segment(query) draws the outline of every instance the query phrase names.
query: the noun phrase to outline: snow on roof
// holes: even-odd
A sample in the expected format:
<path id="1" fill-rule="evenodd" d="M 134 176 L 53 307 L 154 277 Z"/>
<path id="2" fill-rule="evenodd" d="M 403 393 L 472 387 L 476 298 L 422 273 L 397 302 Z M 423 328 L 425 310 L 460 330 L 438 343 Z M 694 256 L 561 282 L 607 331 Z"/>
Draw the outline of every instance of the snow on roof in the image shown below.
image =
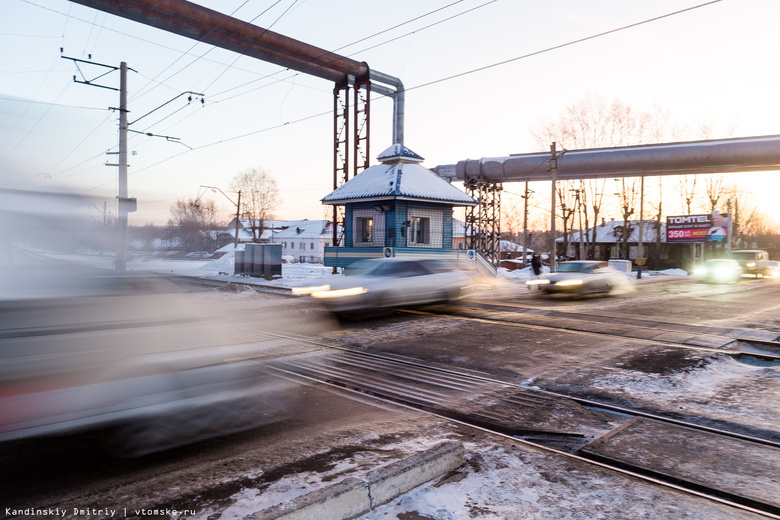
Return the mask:
<path id="1" fill-rule="evenodd" d="M 398 161 L 419 163 L 425 159 L 408 148 L 401 144 L 394 144 L 378 155 L 376 159 L 383 163 L 389 163 Z"/>
<path id="2" fill-rule="evenodd" d="M 330 223 L 326 220 L 309 220 L 306 219 L 298 221 L 289 221 L 289 225 L 284 230 L 277 232 L 274 236 L 274 240 L 289 238 L 314 239 L 319 238 L 326 233 Z"/>
<path id="3" fill-rule="evenodd" d="M 339 204 L 366 199 L 378 199 L 399 198 L 416 199 L 452 203 L 458 205 L 477 205 L 477 201 L 432 172 L 419 164 L 399 160 L 391 164 L 385 163 L 373 166 L 365 170 L 320 200 L 325 204 Z"/>

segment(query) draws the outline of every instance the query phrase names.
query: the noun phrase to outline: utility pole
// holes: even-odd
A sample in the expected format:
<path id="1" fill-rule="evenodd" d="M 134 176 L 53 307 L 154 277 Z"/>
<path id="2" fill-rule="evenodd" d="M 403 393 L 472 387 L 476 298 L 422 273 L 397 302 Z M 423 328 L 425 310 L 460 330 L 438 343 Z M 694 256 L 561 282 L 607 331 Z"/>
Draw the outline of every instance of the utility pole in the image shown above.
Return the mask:
<path id="1" fill-rule="evenodd" d="M 120 102 L 118 110 L 120 114 L 119 135 L 119 152 L 107 152 L 112 155 L 118 155 L 118 163 L 106 163 L 106 166 L 118 166 L 118 189 L 117 198 L 118 202 L 117 237 L 115 268 L 118 271 L 126 271 L 126 261 L 128 213 L 136 211 L 137 205 L 136 199 L 128 197 L 127 172 L 127 136 L 128 132 L 127 107 L 127 74 L 128 68 L 126 62 L 121 62 L 120 67 L 112 66 L 70 57 L 62 56 L 63 59 L 72 60 L 81 73 L 80 63 L 107 68 L 112 70 L 89 80 L 82 74 L 83 81 L 77 80 L 76 76 L 72 77 L 75 82 L 116 91 L 116 88 L 93 83 L 98 79 L 115 70 L 120 69 Z"/>
<path id="2" fill-rule="evenodd" d="M 127 108 L 127 62 L 120 62 L 120 102 L 119 111 L 120 115 L 119 136 L 118 192 L 118 217 L 119 235 L 115 267 L 117 271 L 126 271 L 126 264 L 127 230 L 129 206 L 127 179 L 127 137 L 128 131 Z"/>
<path id="3" fill-rule="evenodd" d="M 640 192 L 640 210 L 639 221 L 638 254 L 637 279 L 641 279 L 642 275 L 644 255 L 643 247 L 644 229 L 643 219 L 644 181 L 644 176 L 641 177 Z"/>
<path id="4" fill-rule="evenodd" d="M 556 142 L 551 143 L 551 159 L 550 163 L 551 179 L 551 234 L 552 242 L 550 264 L 550 271 L 555 271 L 557 262 L 556 241 L 556 228 L 555 226 L 556 216 L 557 160 L 564 155 L 566 151 L 565 148 L 559 155 L 556 151 Z"/>
<path id="5" fill-rule="evenodd" d="M 237 209 L 236 214 L 235 237 L 234 247 L 234 251 L 237 250 L 238 245 L 239 241 L 239 226 L 240 210 L 241 196 L 241 192 L 239 189 L 238 194 L 238 201 L 236 205 Z"/>
<path id="6" fill-rule="evenodd" d="M 731 198 L 729 197 L 727 201 L 727 214 L 728 218 L 727 227 L 727 233 L 726 244 L 727 254 L 730 255 L 732 248 L 732 238 L 734 217 L 731 213 Z"/>
<path id="7" fill-rule="evenodd" d="M 584 181 L 580 180 L 580 188 L 577 192 L 578 217 L 579 221 L 579 260 L 585 260 L 584 241 L 582 221 L 583 207 L 582 202 L 582 198 L 584 198 L 584 187 L 583 182 Z"/>
<path id="8" fill-rule="evenodd" d="M 528 182 L 525 182 L 525 190 L 523 198 L 524 200 L 523 237 L 523 254 L 522 267 L 525 268 L 527 262 L 528 240 L 528 205 L 529 191 Z"/>

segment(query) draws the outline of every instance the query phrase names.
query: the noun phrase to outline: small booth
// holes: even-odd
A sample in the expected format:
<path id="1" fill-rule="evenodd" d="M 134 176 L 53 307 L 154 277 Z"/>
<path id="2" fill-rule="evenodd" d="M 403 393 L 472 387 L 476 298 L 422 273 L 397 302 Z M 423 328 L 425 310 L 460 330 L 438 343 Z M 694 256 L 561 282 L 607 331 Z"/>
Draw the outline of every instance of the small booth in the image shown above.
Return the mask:
<path id="1" fill-rule="evenodd" d="M 347 267 L 354 262 L 366 258 L 403 256 L 445 256 L 457 261 L 473 259 L 474 252 L 453 249 L 453 208 L 459 206 L 474 206 L 479 202 L 420 164 L 424 159 L 403 145 L 395 144 L 377 156 L 380 163 L 368 168 L 322 199 L 324 205 L 343 205 L 345 209 L 344 236 L 343 247 L 325 247 L 324 265 L 334 267 Z"/>

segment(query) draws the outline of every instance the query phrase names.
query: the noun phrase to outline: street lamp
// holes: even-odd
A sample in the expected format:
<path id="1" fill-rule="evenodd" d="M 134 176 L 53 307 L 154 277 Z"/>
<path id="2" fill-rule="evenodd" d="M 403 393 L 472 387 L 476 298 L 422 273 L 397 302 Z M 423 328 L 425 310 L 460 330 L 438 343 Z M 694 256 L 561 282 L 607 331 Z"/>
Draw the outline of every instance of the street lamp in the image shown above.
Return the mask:
<path id="1" fill-rule="evenodd" d="M 213 191 L 218 191 L 233 204 L 236 208 L 236 215 L 235 234 L 234 249 L 237 249 L 238 245 L 239 223 L 240 212 L 241 192 L 239 189 L 238 194 L 238 202 L 235 202 L 223 192 L 220 188 L 212 186 L 201 185 L 200 188 L 207 188 Z"/>

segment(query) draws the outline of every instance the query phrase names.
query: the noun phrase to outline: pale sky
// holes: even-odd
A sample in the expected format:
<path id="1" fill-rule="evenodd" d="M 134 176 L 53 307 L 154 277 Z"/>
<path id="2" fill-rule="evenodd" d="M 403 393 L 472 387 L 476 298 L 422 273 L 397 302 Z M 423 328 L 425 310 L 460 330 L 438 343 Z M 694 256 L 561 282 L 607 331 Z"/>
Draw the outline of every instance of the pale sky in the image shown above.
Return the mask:
<path id="1" fill-rule="evenodd" d="M 199 0 L 201 4 L 291 37 L 369 64 L 372 69 L 400 78 L 406 87 L 405 144 L 423 157 L 426 168 L 476 158 L 540 151 L 529 132 L 573 104 L 593 95 L 619 100 L 638 110 L 664 109 L 670 113 L 670 124 L 713 127 L 711 138 L 780 134 L 780 105 L 777 98 L 780 3 L 776 0 L 723 0 L 671 16 L 663 16 L 707 2 L 685 0 L 553 0 L 546 2 L 511 0 L 278 0 Z M 249 168 L 266 168 L 278 181 L 282 201 L 275 215 L 281 219 L 325 218 L 320 199 L 332 190 L 333 83 L 225 51 L 62 0 L 3 0 L 0 42 L 0 185 L 68 189 L 105 200 L 112 211 L 117 193 L 117 168 L 104 165 L 115 161 L 118 147 L 118 92 L 73 82 L 73 78 L 92 80 L 110 70 L 62 59 L 66 56 L 113 66 L 125 62 L 130 66 L 128 104 L 131 123 L 185 91 L 200 93 L 188 106 L 185 95 L 131 125 L 131 130 L 178 138 L 180 142 L 130 133 L 129 195 L 138 199 L 138 211 L 130 216 L 131 225 L 164 224 L 176 199 L 195 198 L 203 185 L 217 186 L 235 200 L 230 186 L 235 175 Z M 378 96 L 372 99 L 371 160 L 391 144 L 391 100 Z M 738 176 L 754 197 L 779 222 L 777 172 Z M 532 204 L 549 210 L 549 188 L 538 185 Z M 209 193 L 228 220 L 234 209 L 222 195 Z M 92 83 L 119 87 L 119 72 L 111 72 Z M 654 21 L 561 47 L 565 44 L 659 17 Z M 505 184 L 505 191 L 519 193 L 523 187 Z M 507 194 L 507 207 L 518 202 Z"/>

